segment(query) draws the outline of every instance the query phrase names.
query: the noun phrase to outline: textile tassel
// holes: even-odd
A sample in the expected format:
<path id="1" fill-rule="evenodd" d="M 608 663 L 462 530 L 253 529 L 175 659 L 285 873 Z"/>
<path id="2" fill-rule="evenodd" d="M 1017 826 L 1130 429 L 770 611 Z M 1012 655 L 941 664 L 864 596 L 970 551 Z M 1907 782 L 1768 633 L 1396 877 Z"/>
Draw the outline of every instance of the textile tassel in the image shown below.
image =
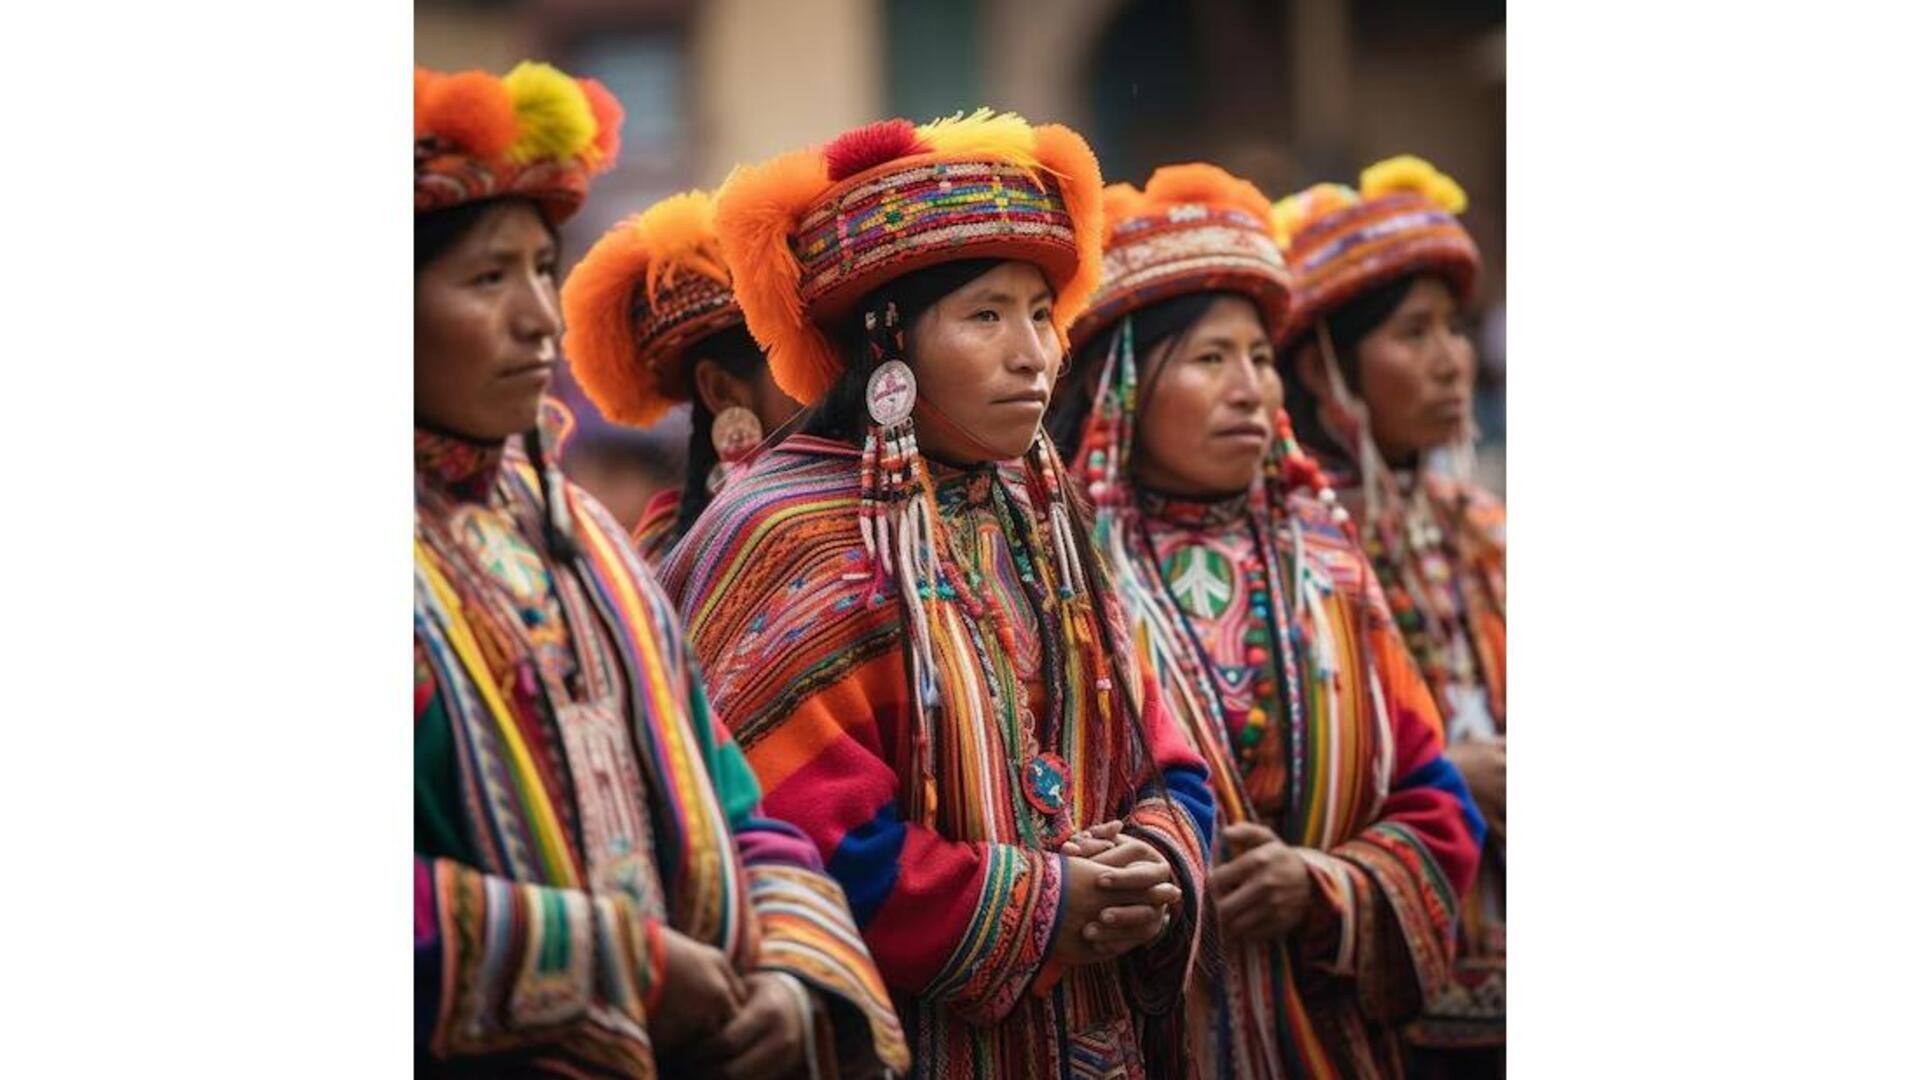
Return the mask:
<path id="1" fill-rule="evenodd" d="M 1326 323 L 1322 321 L 1316 324 L 1317 337 L 1324 360 L 1331 391 L 1337 405 L 1356 421 L 1353 453 L 1359 465 L 1366 518 L 1369 522 L 1380 520 L 1383 484 L 1387 482 L 1392 472 L 1371 437 L 1368 413 L 1365 405 L 1347 385 L 1341 372 Z"/>
<path id="2" fill-rule="evenodd" d="M 1083 441 L 1078 462 L 1079 474 L 1084 478 L 1094 509 L 1095 540 L 1117 558 L 1123 545 L 1118 520 L 1122 508 L 1129 502 L 1128 489 L 1121 483 L 1129 453 L 1133 365 L 1132 346 L 1132 317 L 1127 315 L 1106 356 L 1094 396 L 1093 417 Z"/>
<path id="3" fill-rule="evenodd" d="M 908 654 L 923 734 L 930 731 L 925 712 L 940 706 L 927 602 L 937 596 L 938 572 L 930 507 L 931 487 L 918 449 L 911 415 L 917 391 L 911 371 L 904 362 L 904 336 L 896 307 L 889 302 L 883 317 L 869 310 L 865 318 L 869 347 L 877 364 L 865 392 L 870 422 L 863 454 L 863 471 L 873 475 L 871 502 L 872 511 L 862 538 L 872 535 L 871 553 L 878 573 L 892 579 L 906 612 Z M 923 778 L 930 777 L 931 742 L 921 751 Z"/>
<path id="4" fill-rule="evenodd" d="M 1046 500 L 1048 523 L 1056 564 L 1060 569 L 1061 580 L 1059 586 L 1060 599 L 1067 600 L 1090 593 L 1078 553 L 1071 541 L 1072 536 L 1064 482 L 1064 470 L 1055 447 L 1043 428 L 1027 456 L 1029 483 Z"/>

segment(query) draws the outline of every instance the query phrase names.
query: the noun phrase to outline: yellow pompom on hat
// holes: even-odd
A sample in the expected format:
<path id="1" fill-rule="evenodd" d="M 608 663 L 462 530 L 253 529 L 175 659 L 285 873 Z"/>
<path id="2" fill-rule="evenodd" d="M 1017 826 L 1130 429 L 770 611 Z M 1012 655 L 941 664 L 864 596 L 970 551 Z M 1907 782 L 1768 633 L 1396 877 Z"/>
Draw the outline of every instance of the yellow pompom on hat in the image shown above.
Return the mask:
<path id="1" fill-rule="evenodd" d="M 1274 334 L 1285 326 L 1291 291 L 1291 276 L 1273 230 L 1268 199 L 1255 185 L 1209 163 L 1163 166 L 1150 177 L 1143 191 L 1127 183 L 1111 185 L 1104 191 L 1105 227 L 1102 281 L 1087 312 L 1071 326 L 1073 343 L 1084 344 L 1129 314 L 1170 298 L 1191 293 L 1220 291 L 1244 293 L 1261 308 Z"/>
<path id="2" fill-rule="evenodd" d="M 623 111 L 616 98 L 595 80 L 570 76 L 547 64 L 524 60 L 501 78 L 479 70 L 447 74 L 416 67 L 414 75 L 415 214 L 497 197 L 516 196 L 532 199 L 555 224 L 573 214 L 584 200 L 591 177 L 612 167 L 617 157 Z"/>
<path id="3" fill-rule="evenodd" d="M 604 415 L 616 422 L 644 427 L 657 421 L 672 405 L 689 400 L 692 392 L 686 362 L 694 344 L 744 321 L 714 227 L 714 202 L 706 191 L 693 190 L 671 196 L 620 223 L 596 241 L 571 272 L 560 293 L 566 328 L 562 348 L 580 385 Z"/>
<path id="4" fill-rule="evenodd" d="M 886 282 L 940 263 L 981 258 L 1027 261 L 1037 265 L 1055 290 L 1054 317 L 1061 334 L 1088 302 L 1100 274 L 1101 180 L 1097 160 L 1081 136 L 1060 125 L 1031 126 L 1018 115 L 982 111 L 920 125 L 899 118 L 849 131 L 821 147 L 800 150 L 733 172 L 716 196 L 716 227 L 748 329 L 768 354 L 769 369 L 784 392 L 807 405 L 832 386 L 844 365 L 826 334 L 865 296 Z"/>
<path id="5" fill-rule="evenodd" d="M 1286 336 L 1297 336 L 1360 293 L 1411 273 L 1437 273 L 1463 303 L 1474 293 L 1480 268 L 1479 251 L 1456 217 L 1467 208 L 1467 195 L 1459 184 L 1422 158 L 1402 154 L 1377 163 L 1361 172 L 1358 189 L 1321 183 L 1280 201 L 1272 208 L 1272 220 L 1295 278 L 1294 308 Z"/>

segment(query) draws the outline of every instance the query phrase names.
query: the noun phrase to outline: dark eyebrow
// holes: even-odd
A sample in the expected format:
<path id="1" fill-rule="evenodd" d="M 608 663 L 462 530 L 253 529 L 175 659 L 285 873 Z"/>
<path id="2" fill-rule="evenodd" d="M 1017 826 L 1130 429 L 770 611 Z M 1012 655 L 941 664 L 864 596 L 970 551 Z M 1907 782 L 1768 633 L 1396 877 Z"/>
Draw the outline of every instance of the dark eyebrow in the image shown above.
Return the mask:
<path id="1" fill-rule="evenodd" d="M 482 258 L 489 262 L 513 262 L 519 260 L 523 253 L 521 249 L 511 246 L 500 246 L 487 249 L 482 253 Z M 540 259 L 549 258 L 557 254 L 556 246 L 549 241 L 542 243 L 534 253 L 535 257 Z"/>
<path id="2" fill-rule="evenodd" d="M 1017 297 L 1003 289 L 992 289 L 969 297 L 969 303 L 977 303 L 1011 305 L 1016 305 L 1020 302 Z M 1031 303 L 1052 302 L 1053 292 L 1049 288 L 1035 298 Z"/>
<path id="3" fill-rule="evenodd" d="M 1196 344 L 1203 347 L 1219 348 L 1231 350 L 1239 343 L 1231 337 L 1222 335 L 1196 340 Z M 1270 343 L 1263 338 L 1250 344 L 1249 348 Z"/>

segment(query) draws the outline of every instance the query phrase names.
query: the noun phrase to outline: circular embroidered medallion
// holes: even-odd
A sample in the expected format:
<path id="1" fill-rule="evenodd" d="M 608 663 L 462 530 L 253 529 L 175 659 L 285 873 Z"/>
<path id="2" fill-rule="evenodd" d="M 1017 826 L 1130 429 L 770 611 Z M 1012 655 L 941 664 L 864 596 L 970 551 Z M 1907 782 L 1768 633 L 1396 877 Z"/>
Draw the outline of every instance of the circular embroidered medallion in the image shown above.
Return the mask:
<path id="1" fill-rule="evenodd" d="M 1068 779 L 1065 763 L 1059 756 L 1050 752 L 1042 752 L 1028 762 L 1022 777 L 1024 794 L 1029 803 L 1037 810 L 1046 815 L 1058 814 L 1067 805 Z"/>
<path id="2" fill-rule="evenodd" d="M 1190 615 L 1211 620 L 1220 618 L 1230 607 L 1235 591 L 1234 576 L 1231 565 L 1224 555 L 1202 544 L 1179 548 L 1165 563 L 1163 569 L 1175 599 Z"/>
<path id="3" fill-rule="evenodd" d="M 890 360 L 877 367 L 869 379 L 866 390 L 866 401 L 869 414 L 875 423 L 883 427 L 891 427 L 903 423 L 911 414 L 917 395 L 916 380 L 910 368 L 900 360 Z"/>

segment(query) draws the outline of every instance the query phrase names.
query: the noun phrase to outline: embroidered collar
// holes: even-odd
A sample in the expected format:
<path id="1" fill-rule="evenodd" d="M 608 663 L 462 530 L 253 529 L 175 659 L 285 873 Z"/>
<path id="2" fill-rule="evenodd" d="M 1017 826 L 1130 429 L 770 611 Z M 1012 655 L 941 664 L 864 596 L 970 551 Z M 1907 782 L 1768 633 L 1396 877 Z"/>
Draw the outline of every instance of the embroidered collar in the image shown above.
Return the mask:
<path id="1" fill-rule="evenodd" d="M 414 431 L 415 477 L 463 501 L 484 502 L 488 500 L 505 456 L 505 440 L 492 443 L 479 442 L 417 426 Z"/>
<path id="2" fill-rule="evenodd" d="M 1144 516 L 1151 521 L 1184 528 L 1211 531 L 1237 526 L 1247 520 L 1250 504 L 1249 492 L 1213 499 L 1202 499 L 1171 496 L 1136 487 L 1139 504 Z"/>

